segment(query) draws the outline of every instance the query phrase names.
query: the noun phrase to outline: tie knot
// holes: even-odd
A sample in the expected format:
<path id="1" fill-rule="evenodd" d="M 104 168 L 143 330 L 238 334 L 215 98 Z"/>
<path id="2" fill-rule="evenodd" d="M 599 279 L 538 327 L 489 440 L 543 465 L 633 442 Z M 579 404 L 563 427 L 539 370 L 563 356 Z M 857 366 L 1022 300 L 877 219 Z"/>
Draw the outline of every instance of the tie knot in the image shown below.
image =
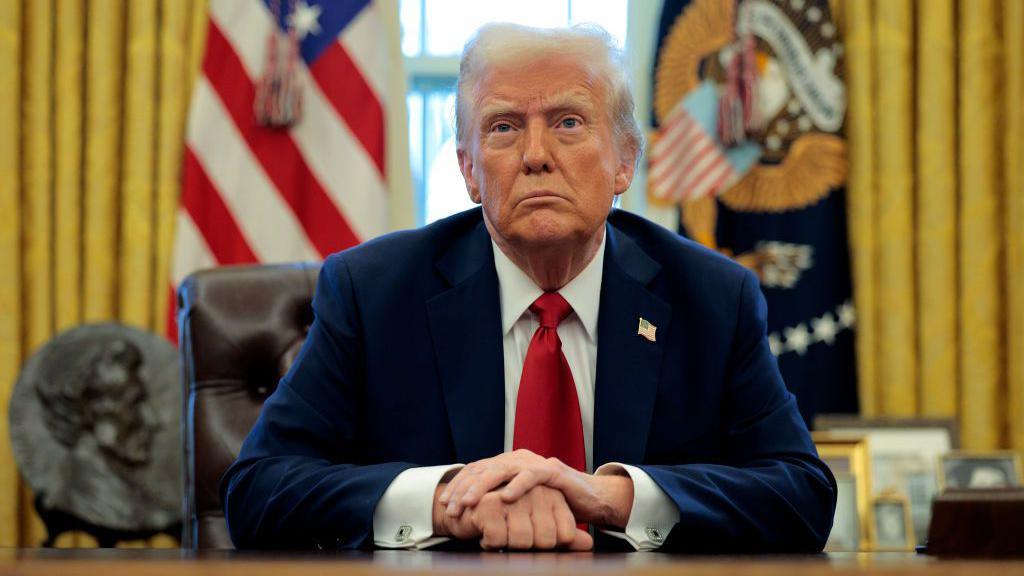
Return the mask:
<path id="1" fill-rule="evenodd" d="M 557 328 L 558 324 L 572 312 L 572 307 L 558 292 L 546 292 L 536 299 L 529 309 L 539 317 L 541 326 L 545 328 Z"/>

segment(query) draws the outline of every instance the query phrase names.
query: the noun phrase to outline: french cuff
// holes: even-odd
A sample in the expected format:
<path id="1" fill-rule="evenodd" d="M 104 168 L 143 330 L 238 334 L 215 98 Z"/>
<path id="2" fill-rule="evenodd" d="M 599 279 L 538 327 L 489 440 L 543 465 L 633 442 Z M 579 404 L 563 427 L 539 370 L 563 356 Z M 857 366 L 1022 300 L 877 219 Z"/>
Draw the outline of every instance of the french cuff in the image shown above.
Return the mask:
<path id="1" fill-rule="evenodd" d="M 400 473 L 390 484 L 376 506 L 373 519 L 374 544 L 378 547 L 389 548 L 423 549 L 448 541 L 447 537 L 435 537 L 433 531 L 433 499 L 438 484 L 447 476 L 462 468 L 461 464 L 410 468 Z"/>
<path id="2" fill-rule="evenodd" d="M 680 513 L 675 503 L 651 478 L 647 473 L 638 467 L 617 463 L 607 463 L 596 470 L 595 475 L 628 475 L 633 482 L 634 496 L 630 514 L 625 531 L 601 530 L 606 534 L 626 541 L 638 551 L 649 551 L 658 549 L 664 542 L 672 528 L 679 521 Z"/>

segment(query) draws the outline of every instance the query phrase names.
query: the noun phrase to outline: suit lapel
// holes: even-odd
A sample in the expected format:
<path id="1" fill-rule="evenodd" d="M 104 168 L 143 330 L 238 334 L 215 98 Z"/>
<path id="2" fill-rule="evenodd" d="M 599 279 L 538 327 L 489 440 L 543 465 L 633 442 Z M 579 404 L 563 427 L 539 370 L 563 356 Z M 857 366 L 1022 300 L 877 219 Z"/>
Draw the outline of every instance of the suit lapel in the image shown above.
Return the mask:
<path id="1" fill-rule="evenodd" d="M 646 288 L 659 272 L 660 266 L 627 236 L 608 224 L 606 229 L 608 236 L 602 282 L 598 328 L 598 356 L 596 372 L 593 459 L 595 469 L 605 462 L 639 463 L 643 461 L 659 379 L 662 355 L 670 326 L 671 306 Z M 654 343 L 637 333 L 641 317 L 656 327 Z"/>
<path id="2" fill-rule="evenodd" d="M 480 223 L 473 231 L 459 239 L 437 262 L 437 268 L 453 287 L 426 302 L 432 338 L 443 390 L 457 461 L 471 462 L 500 453 L 503 449 L 504 419 L 504 371 L 498 283 L 490 240 L 484 225 Z"/>

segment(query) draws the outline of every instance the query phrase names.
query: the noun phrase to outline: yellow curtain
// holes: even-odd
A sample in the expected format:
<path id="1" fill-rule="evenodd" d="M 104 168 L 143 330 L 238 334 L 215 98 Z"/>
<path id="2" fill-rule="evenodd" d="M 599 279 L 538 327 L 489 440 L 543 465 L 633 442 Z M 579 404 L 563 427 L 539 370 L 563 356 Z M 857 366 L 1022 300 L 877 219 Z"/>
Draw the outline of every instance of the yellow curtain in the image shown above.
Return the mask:
<path id="1" fill-rule="evenodd" d="M 205 0 L 6 0 L 0 6 L 0 178 L 0 356 L 0 547 L 40 545 L 43 529 L 33 512 L 31 496 L 19 477 L 11 452 L 6 409 L 21 363 L 55 333 L 85 321 L 116 320 L 162 333 L 165 329 L 167 284 L 187 104 L 205 40 Z M 70 535 L 58 541 L 59 545 L 88 545 L 85 537 Z"/>
<path id="2" fill-rule="evenodd" d="M 862 410 L 867 415 L 957 417 L 965 449 L 1024 448 L 1024 114 L 1024 3 L 1017 0 L 842 0 L 836 3 L 847 43 L 848 121 L 851 161 L 849 216 L 855 299 L 858 312 L 858 364 Z"/>

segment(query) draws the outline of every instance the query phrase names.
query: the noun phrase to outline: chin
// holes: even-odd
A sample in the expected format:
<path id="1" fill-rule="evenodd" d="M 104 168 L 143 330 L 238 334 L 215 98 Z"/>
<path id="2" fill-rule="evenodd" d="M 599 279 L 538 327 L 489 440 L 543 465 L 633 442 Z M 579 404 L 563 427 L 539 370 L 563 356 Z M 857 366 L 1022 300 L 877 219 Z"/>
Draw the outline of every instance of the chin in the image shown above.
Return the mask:
<path id="1" fill-rule="evenodd" d="M 532 219 L 528 222 L 524 223 L 513 237 L 516 241 L 525 246 L 545 247 L 576 243 L 585 239 L 586 233 L 577 227 L 560 220 Z"/>

